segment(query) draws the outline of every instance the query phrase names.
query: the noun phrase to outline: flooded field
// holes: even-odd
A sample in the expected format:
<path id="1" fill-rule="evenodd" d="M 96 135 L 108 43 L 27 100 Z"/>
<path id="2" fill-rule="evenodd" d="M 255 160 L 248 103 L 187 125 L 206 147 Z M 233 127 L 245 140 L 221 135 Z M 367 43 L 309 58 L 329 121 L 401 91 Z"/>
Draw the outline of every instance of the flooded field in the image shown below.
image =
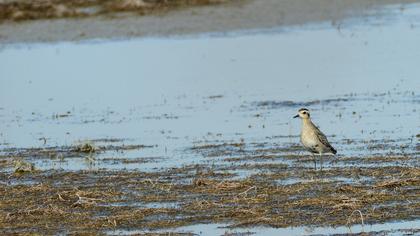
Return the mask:
<path id="1" fill-rule="evenodd" d="M 219 235 L 283 234 L 302 235 L 347 234 L 368 232 L 373 235 L 420 235 L 420 93 L 419 47 L 420 31 L 420 4 L 411 4 L 403 8 L 399 5 L 384 5 L 380 15 L 348 18 L 337 23 L 328 21 L 296 26 L 244 31 L 125 40 L 94 40 L 82 42 L 15 44 L 3 45 L 0 55 L 0 233 L 81 234 L 125 235 L 130 234 Z M 323 171 L 314 169 L 313 159 L 299 144 L 300 121 L 292 118 L 300 107 L 310 108 L 313 119 L 338 151 L 337 156 L 324 156 Z"/>

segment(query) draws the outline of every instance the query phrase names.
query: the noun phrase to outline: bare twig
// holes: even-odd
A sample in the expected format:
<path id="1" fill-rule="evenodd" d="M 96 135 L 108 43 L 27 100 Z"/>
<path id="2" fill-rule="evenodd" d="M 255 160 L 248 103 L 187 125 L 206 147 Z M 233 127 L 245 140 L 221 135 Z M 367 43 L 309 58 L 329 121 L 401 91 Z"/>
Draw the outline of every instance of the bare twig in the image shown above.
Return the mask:
<path id="1" fill-rule="evenodd" d="M 354 210 L 350 215 L 348 219 L 346 224 L 347 224 L 348 227 L 350 224 L 351 219 L 352 215 L 356 212 L 358 212 L 360 216 L 362 225 L 362 230 L 364 226 L 364 220 L 362 212 L 359 210 Z"/>
<path id="2" fill-rule="evenodd" d="M 245 191 L 238 194 L 239 195 L 245 195 L 246 196 L 249 191 L 253 189 L 256 189 L 256 186 L 253 186 L 249 188 Z"/>
<path id="3" fill-rule="evenodd" d="M 73 207 L 85 205 L 95 205 L 97 201 L 105 202 L 103 200 L 94 198 L 81 197 L 77 192 L 76 195 L 78 198 L 78 200 L 74 203 L 72 205 Z"/>
<path id="4" fill-rule="evenodd" d="M 60 194 L 58 194 L 58 199 L 61 201 L 65 201 L 65 198 L 64 200 Z"/>

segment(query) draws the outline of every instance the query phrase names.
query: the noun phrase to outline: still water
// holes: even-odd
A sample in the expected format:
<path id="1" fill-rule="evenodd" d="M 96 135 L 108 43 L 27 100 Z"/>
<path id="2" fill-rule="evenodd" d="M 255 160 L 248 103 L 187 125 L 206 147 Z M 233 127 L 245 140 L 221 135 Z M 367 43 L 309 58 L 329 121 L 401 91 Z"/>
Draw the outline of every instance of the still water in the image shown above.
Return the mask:
<path id="1" fill-rule="evenodd" d="M 403 11 L 396 7 L 387 7 L 387 15 L 370 18 L 367 22 L 356 19 L 347 19 L 338 26 L 327 22 L 285 28 L 246 32 L 237 32 L 225 35 L 211 34 L 207 35 L 113 41 L 100 40 L 85 42 L 71 42 L 4 46 L 0 53 L 0 148 L 20 147 L 24 148 L 75 145 L 86 140 L 109 138 L 121 139 L 120 144 L 134 144 L 155 145 L 151 148 L 118 154 L 127 157 L 161 157 L 158 168 L 200 162 L 200 158 L 184 151 L 192 146 L 207 143 L 234 142 L 265 142 L 269 136 L 273 144 L 284 146 L 299 142 L 298 137 L 300 122 L 291 118 L 300 107 L 305 106 L 312 110 L 312 118 L 329 137 L 341 155 L 372 155 L 390 150 L 367 150 L 362 141 L 392 141 L 395 147 L 408 144 L 408 152 L 416 152 L 415 145 L 420 123 L 420 66 L 420 6 L 414 4 Z M 44 161 L 36 164 L 41 168 L 85 169 L 93 166 L 76 158 L 65 162 Z M 156 167 L 156 163 L 144 164 L 111 165 L 107 163 L 96 163 L 98 168 L 132 168 L 146 169 Z M 342 140 L 355 140 L 357 144 L 347 144 Z M 116 154 L 106 153 L 100 155 L 107 156 Z"/>

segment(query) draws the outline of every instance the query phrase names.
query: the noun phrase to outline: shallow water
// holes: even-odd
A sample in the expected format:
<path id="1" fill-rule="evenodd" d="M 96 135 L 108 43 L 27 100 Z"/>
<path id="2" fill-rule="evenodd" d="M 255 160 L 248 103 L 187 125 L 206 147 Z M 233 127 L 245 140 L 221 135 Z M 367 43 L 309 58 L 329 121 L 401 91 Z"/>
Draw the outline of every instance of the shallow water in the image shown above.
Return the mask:
<path id="1" fill-rule="evenodd" d="M 84 140 L 103 138 L 120 138 L 124 144 L 139 143 L 156 147 L 117 155 L 138 157 L 159 156 L 166 160 L 158 163 L 160 167 L 198 162 L 198 158 L 182 151 L 198 143 L 234 141 L 263 142 L 269 137 L 294 135 L 289 138 L 275 138 L 271 141 L 279 146 L 298 143 L 300 121 L 291 119 L 297 109 L 305 105 L 312 110 L 313 119 L 325 133 L 331 136 L 330 140 L 342 155 L 373 155 L 379 152 L 389 152 L 390 149 L 369 150 L 364 143 L 344 144 L 340 140 L 349 139 L 357 141 L 384 140 L 397 140 L 395 145 L 409 145 L 408 152 L 414 152 L 419 124 L 420 98 L 418 92 L 419 62 L 418 38 L 420 38 L 419 5 L 414 5 L 404 10 L 388 7 L 389 15 L 371 19 L 367 24 L 356 19 L 346 20 L 338 30 L 327 23 L 250 33 L 240 32 L 227 36 L 210 36 L 171 38 L 151 38 L 123 41 L 20 45 L 7 47 L 0 52 L 1 78 L 0 118 L 2 122 L 0 139 L 1 147 L 33 147 L 73 145 Z M 76 159 L 53 164 L 49 162 L 37 163 L 40 168 L 86 169 L 93 166 Z M 96 163 L 96 168 L 150 168 L 154 165 L 122 165 Z M 114 155 L 106 153 L 100 156 Z"/>
<path id="2" fill-rule="evenodd" d="M 264 227 L 236 229 L 226 229 L 227 225 L 217 224 L 204 224 L 182 227 L 175 229 L 175 232 L 184 233 L 193 233 L 199 235 L 221 235 L 237 233 L 237 234 L 244 233 L 252 233 L 258 235 L 265 235 L 269 236 L 274 235 L 322 235 L 345 234 L 356 234 L 366 232 L 376 232 L 387 231 L 381 235 L 400 235 L 404 233 L 411 235 L 415 235 L 416 231 L 414 226 L 420 224 L 420 221 L 408 221 L 406 222 L 396 222 L 384 224 L 364 225 L 360 224 L 349 227 L 317 227 L 313 228 L 307 227 L 292 227 L 276 229 L 277 228 L 268 228 Z M 108 232 L 109 235 L 129 235 L 149 232 L 147 231 L 139 231 L 117 230 Z M 405 232 L 400 230 L 408 230 Z"/>
<path id="3" fill-rule="evenodd" d="M 325 132 L 342 159 L 385 156 L 418 156 L 418 139 L 420 119 L 419 69 L 420 5 L 414 4 L 403 10 L 394 5 L 386 8 L 387 14 L 371 18 L 368 22 L 352 19 L 345 20 L 338 26 L 328 22 L 295 27 L 228 34 L 112 41 L 96 41 L 73 43 L 14 45 L 1 49 L 0 57 L 0 153 L 14 153 L 11 148 L 70 146 L 88 141 L 98 146 L 140 144 L 152 147 L 121 151 L 110 150 L 94 154 L 89 158 L 84 154 L 68 157 L 27 157 L 27 161 L 34 163 L 36 168 L 42 170 L 59 169 L 75 171 L 89 169 L 136 169 L 144 171 L 194 164 L 216 164 L 230 166 L 224 162 L 229 158 L 261 155 L 274 155 L 272 159 L 243 162 L 283 164 L 296 168 L 302 165 L 311 166 L 311 162 L 300 163 L 287 156 L 306 154 L 300 149 L 292 148 L 299 144 L 300 121 L 291 118 L 302 105 L 311 109 L 314 122 Z M 284 229 L 258 228 L 248 229 L 253 232 L 276 235 L 280 233 L 299 234 L 350 233 L 347 227 L 311 229 L 301 227 Z M 325 169 L 348 165 L 357 166 L 419 166 L 418 158 L 412 158 L 407 161 L 368 161 L 361 163 L 359 159 L 335 163 L 327 158 Z M 352 227 L 352 232 L 375 231 L 418 227 L 419 221 Z M 192 225 L 175 231 L 222 234 L 231 231 L 217 227 L 225 225 Z M 240 178 L 259 173 L 256 169 L 231 169 Z M 278 182 L 283 185 L 298 183 L 303 179 L 291 177 Z M 337 177 L 331 181 L 354 182 L 353 178 Z M 199 149 L 208 144 L 222 145 L 217 149 Z M 113 231 L 109 234 L 136 233 L 129 231 Z M 3 168 L 2 172 L 11 172 L 12 168 Z M 239 147 L 228 144 L 244 143 Z"/>

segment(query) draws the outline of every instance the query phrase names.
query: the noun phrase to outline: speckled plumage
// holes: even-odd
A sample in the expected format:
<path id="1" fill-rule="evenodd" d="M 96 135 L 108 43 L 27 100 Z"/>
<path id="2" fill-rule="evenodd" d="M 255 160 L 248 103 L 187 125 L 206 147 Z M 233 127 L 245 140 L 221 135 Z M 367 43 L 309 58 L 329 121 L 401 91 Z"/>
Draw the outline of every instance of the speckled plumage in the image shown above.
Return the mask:
<path id="1" fill-rule="evenodd" d="M 306 149 L 313 154 L 320 154 L 321 158 L 321 170 L 322 168 L 322 154 L 329 153 L 336 154 L 337 152 L 331 145 L 326 137 L 319 129 L 311 120 L 310 117 L 309 110 L 305 108 L 300 108 L 297 114 L 294 118 L 300 117 L 302 120 L 302 128 L 300 138 L 301 142 Z M 314 158 L 315 164 L 316 169 L 316 162 Z"/>
<path id="2" fill-rule="evenodd" d="M 329 144 L 328 140 L 324 134 L 314 125 L 312 121 L 311 121 L 309 117 L 308 119 L 303 119 L 302 124 L 302 129 L 300 138 L 303 145 L 307 150 L 313 153 L 319 154 L 328 153 L 336 154 L 338 152 Z"/>

